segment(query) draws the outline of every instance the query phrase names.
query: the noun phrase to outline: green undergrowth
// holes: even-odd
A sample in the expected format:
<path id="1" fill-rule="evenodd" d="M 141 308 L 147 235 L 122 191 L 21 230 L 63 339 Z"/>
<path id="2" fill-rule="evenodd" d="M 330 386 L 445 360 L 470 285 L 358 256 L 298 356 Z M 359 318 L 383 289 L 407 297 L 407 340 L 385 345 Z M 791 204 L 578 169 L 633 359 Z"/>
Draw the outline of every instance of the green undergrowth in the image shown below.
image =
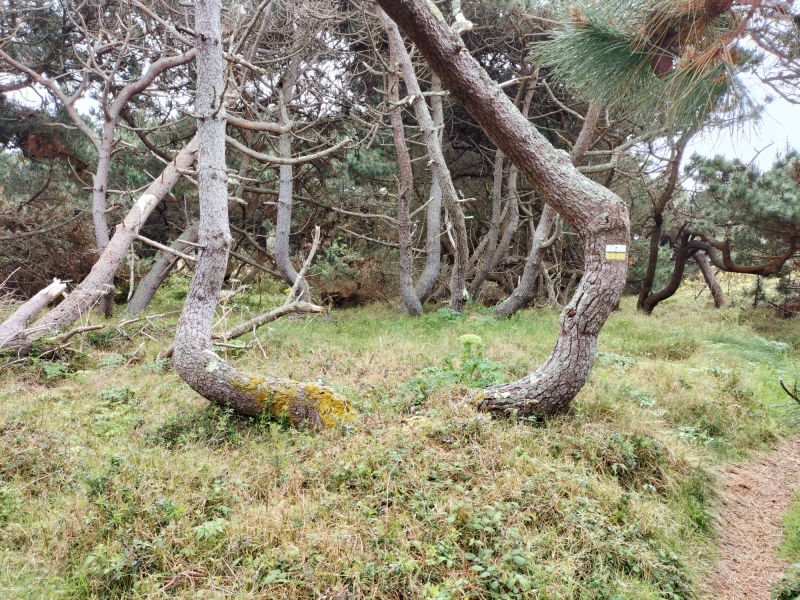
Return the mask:
<path id="1" fill-rule="evenodd" d="M 653 317 L 638 315 L 627 298 L 602 331 L 597 366 L 569 413 L 547 422 L 495 421 L 473 410 L 470 400 L 483 387 L 524 376 L 545 358 L 557 336 L 557 312 L 547 309 L 529 310 L 503 321 L 474 305 L 462 316 L 435 308 L 415 320 L 379 304 L 263 326 L 247 352 L 220 349 L 220 353 L 248 370 L 325 383 L 348 396 L 360 413 L 356 420 L 319 433 L 261 419 L 244 419 L 198 398 L 156 353 L 167 346 L 176 314 L 88 335 L 70 353 L 7 366 L 0 377 L 0 598 L 355 598 L 641 600 L 703 598 L 702 581 L 716 556 L 712 517 L 715 463 L 741 459 L 795 432 L 783 413 L 779 377 L 792 384 L 798 369 L 800 320 L 786 320 L 773 332 L 764 313 L 736 308 L 713 312 L 684 295 L 661 305 Z M 282 301 L 279 285 L 226 304 L 219 317 L 232 324 Z M 159 293 L 153 313 L 177 311 L 186 286 L 178 278 Z M 786 555 L 798 556 L 797 540 L 788 537 Z M 787 531 L 796 526 L 796 513 L 787 517 Z"/>
<path id="2" fill-rule="evenodd" d="M 785 536 L 781 551 L 782 556 L 791 563 L 785 574 L 784 578 L 774 587 L 773 596 L 776 600 L 800 600 L 800 491 L 789 512 L 784 516 L 783 521 Z"/>

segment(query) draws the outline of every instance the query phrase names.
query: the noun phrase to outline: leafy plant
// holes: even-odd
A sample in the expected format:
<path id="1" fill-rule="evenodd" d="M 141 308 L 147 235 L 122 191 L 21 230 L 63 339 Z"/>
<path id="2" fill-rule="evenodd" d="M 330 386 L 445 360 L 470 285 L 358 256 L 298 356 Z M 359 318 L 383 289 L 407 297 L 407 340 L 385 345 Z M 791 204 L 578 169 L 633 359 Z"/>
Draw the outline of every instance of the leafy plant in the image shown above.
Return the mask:
<path id="1" fill-rule="evenodd" d="M 9 521 L 16 506 L 16 501 L 11 488 L 0 480 L 0 528 Z"/>
<path id="2" fill-rule="evenodd" d="M 481 337 L 474 334 L 466 334 L 459 337 L 462 348 L 460 356 L 451 353 L 443 358 L 443 366 L 429 366 L 421 368 L 421 374 L 407 383 L 406 387 L 413 392 L 415 402 L 420 403 L 439 387 L 456 384 L 463 384 L 473 388 L 487 387 L 507 382 L 510 368 L 503 364 L 483 357 L 483 342 Z"/>
<path id="3" fill-rule="evenodd" d="M 65 376 L 69 371 L 68 365 L 61 363 L 42 362 L 42 366 L 46 380 L 60 379 Z"/>
<path id="4" fill-rule="evenodd" d="M 787 571 L 783 578 L 775 587 L 771 597 L 775 600 L 800 600 L 800 563 L 794 563 Z"/>
<path id="5" fill-rule="evenodd" d="M 192 530 L 197 540 L 209 539 L 223 534 L 228 523 L 227 519 L 221 518 L 214 519 L 204 522 L 196 526 Z"/>
<path id="6" fill-rule="evenodd" d="M 328 247 L 323 250 L 318 260 L 315 261 L 311 268 L 312 272 L 322 275 L 338 272 L 351 276 L 355 276 L 358 272 L 350 266 L 354 262 L 361 258 L 360 254 L 345 243 L 340 237 L 332 241 Z"/>

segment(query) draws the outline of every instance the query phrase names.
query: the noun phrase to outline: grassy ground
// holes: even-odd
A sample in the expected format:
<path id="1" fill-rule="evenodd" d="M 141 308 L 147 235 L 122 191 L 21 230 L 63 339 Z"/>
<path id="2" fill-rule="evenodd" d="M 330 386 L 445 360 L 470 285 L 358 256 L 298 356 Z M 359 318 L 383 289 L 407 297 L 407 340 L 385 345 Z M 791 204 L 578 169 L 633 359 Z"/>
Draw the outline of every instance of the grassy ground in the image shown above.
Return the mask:
<path id="1" fill-rule="evenodd" d="M 168 344 L 171 316 L 128 326 L 129 340 L 113 330 L 89 333 L 79 354 L 6 367 L 0 376 L 0 598 L 419 598 L 686 599 L 703 597 L 701 582 L 716 553 L 711 528 L 715 463 L 740 459 L 797 431 L 778 406 L 786 404 L 777 377 L 791 380 L 800 363 L 800 322 L 736 307 L 717 311 L 693 300 L 690 290 L 643 318 L 627 298 L 602 331 L 598 364 L 569 414 L 542 425 L 523 421 L 492 421 L 465 402 L 480 386 L 521 376 L 545 358 L 556 336 L 556 311 L 531 309 L 509 320 L 497 320 L 475 306 L 462 318 L 442 309 L 413 320 L 380 305 L 335 312 L 330 316 L 274 322 L 246 354 L 228 349 L 228 358 L 249 369 L 326 382 L 349 396 L 361 413 L 355 422 L 320 433 L 290 430 L 279 423 L 240 419 L 198 398 L 156 353 Z M 279 297 L 251 294 L 242 305 L 227 305 L 222 319 L 231 322 Z M 177 310 L 184 288 L 177 283 L 161 293 L 155 311 Z M 787 552 L 799 551 L 792 537 Z"/>
<path id="2" fill-rule="evenodd" d="M 788 570 L 784 579 L 777 587 L 776 594 L 778 600 L 800 600 L 800 494 L 798 494 L 797 500 L 791 509 L 785 516 L 783 522 L 785 533 L 785 538 L 781 554 L 793 564 Z"/>

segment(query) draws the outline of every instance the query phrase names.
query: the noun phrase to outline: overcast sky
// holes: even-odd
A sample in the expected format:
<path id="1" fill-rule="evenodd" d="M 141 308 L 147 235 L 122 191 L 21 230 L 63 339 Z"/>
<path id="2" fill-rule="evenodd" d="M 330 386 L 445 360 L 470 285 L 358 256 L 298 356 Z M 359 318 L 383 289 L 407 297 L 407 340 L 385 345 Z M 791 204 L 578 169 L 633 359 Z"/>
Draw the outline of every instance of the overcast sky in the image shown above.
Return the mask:
<path id="1" fill-rule="evenodd" d="M 767 169 L 775 162 L 776 156 L 786 154 L 787 150 L 792 148 L 800 151 L 800 107 L 792 104 L 779 97 L 764 106 L 760 121 L 722 129 L 711 129 L 695 137 L 690 143 L 685 156 L 686 161 L 694 152 L 709 157 L 719 154 L 731 159 L 736 158 L 746 163 L 755 160 L 755 164 L 762 170 Z M 747 84 L 754 101 L 760 104 L 764 102 L 767 96 L 776 96 L 766 86 L 753 77 L 748 79 Z"/>

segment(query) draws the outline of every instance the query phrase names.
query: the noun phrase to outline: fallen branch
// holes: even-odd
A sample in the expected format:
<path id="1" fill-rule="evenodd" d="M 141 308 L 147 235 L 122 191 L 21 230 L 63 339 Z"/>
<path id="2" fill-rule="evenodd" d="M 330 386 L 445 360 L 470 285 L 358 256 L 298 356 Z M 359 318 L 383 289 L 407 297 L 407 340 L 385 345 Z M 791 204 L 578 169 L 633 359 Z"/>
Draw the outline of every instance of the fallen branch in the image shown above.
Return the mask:
<path id="1" fill-rule="evenodd" d="M 793 392 L 789 390 L 782 379 L 779 379 L 780 384 L 784 391 L 794 400 L 800 404 L 800 398 L 798 395 L 797 385 L 795 382 L 794 390 Z"/>
<path id="2" fill-rule="evenodd" d="M 53 337 L 52 339 L 57 342 L 62 343 L 68 341 L 72 337 L 80 333 L 102 329 L 103 329 L 107 326 L 104 324 L 99 324 L 95 325 L 81 326 Z"/>
<path id="3" fill-rule="evenodd" d="M 325 312 L 325 308 L 321 306 L 298 300 L 296 300 L 290 303 L 285 304 L 267 313 L 258 316 L 241 324 L 222 334 L 216 334 L 212 335 L 212 340 L 229 340 L 234 339 L 254 330 L 258 327 L 292 313 L 318 313 Z"/>
<path id="4" fill-rule="evenodd" d="M 53 282 L 38 292 L 15 311 L 0 325 L 0 347 L 7 340 L 12 338 L 20 333 L 41 311 L 45 309 L 48 304 L 65 291 L 66 287 L 66 283 L 54 278 Z"/>
<path id="5" fill-rule="evenodd" d="M 160 250 L 174 255 L 191 262 L 195 262 L 196 258 L 192 256 L 155 241 L 138 234 L 135 239 Z"/>

